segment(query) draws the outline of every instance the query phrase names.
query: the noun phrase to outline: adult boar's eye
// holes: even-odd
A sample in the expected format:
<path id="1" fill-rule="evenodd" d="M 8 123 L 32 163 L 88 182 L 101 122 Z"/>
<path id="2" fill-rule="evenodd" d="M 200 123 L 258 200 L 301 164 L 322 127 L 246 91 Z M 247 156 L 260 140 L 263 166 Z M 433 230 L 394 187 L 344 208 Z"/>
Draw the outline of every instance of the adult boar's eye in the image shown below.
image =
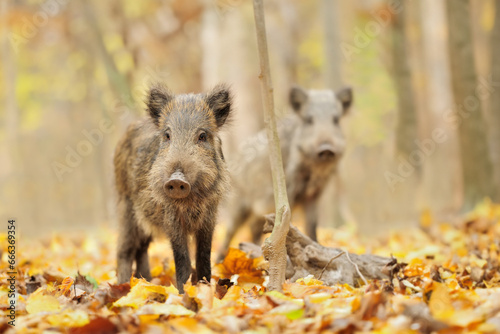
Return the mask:
<path id="1" fill-rule="evenodd" d="M 200 142 L 206 142 L 207 140 L 207 134 L 205 132 L 201 132 L 203 133 L 200 133 L 198 140 Z"/>
<path id="2" fill-rule="evenodd" d="M 171 133 L 167 132 L 165 134 L 165 139 L 166 141 L 170 141 L 171 137 L 170 138 L 170 134 Z"/>

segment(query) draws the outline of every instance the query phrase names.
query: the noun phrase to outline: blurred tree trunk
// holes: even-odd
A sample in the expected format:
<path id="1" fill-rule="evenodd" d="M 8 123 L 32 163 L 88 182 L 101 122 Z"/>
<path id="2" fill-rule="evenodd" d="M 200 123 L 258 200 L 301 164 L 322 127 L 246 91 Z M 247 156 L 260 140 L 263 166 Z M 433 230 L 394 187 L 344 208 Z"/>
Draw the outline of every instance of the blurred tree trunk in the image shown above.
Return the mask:
<path id="1" fill-rule="evenodd" d="M 406 23 L 406 11 L 407 4 L 401 1 L 401 11 L 394 17 L 393 26 L 393 34 L 392 39 L 393 43 L 392 54 L 394 83 L 397 97 L 398 120 L 396 127 L 396 154 L 400 154 L 407 158 L 416 147 L 415 141 L 418 137 L 417 126 L 417 113 L 416 109 L 412 83 L 412 79 L 408 63 L 407 40 L 405 29 Z"/>
<path id="2" fill-rule="evenodd" d="M 274 78 L 274 95 L 276 103 L 276 111 L 279 118 L 284 116 L 289 110 L 288 103 L 289 90 L 292 85 L 300 82 L 299 76 L 299 49 L 301 33 L 303 28 L 300 21 L 299 10 L 299 4 L 288 0 L 276 0 L 278 1 L 266 2 L 266 8 L 270 8 L 267 22 L 268 26 L 268 30 L 274 32 L 268 36 L 269 40 L 269 44 L 274 46 L 274 51 L 270 54 L 271 61 L 274 65 L 272 71 Z"/>
<path id="3" fill-rule="evenodd" d="M 123 2 L 120 0 L 115 0 L 111 2 L 111 10 L 112 14 L 111 18 L 117 25 L 120 36 L 121 35 L 124 47 L 131 55 L 134 65 L 135 66 L 122 74 L 127 81 L 128 87 L 133 87 L 133 76 L 134 72 L 137 68 L 137 55 L 138 51 L 136 47 L 131 46 L 129 43 L 129 32 L 131 24 L 127 18 L 127 16 L 124 10 Z"/>
<path id="4" fill-rule="evenodd" d="M 500 88 L 496 86 L 492 94 L 490 105 L 490 110 L 491 124 L 490 122 L 491 139 L 490 143 L 495 175 L 496 201 L 500 203 Z M 491 69 L 492 81 L 496 83 L 500 82 L 500 0 L 495 0 L 495 21 L 491 37 L 492 59 Z"/>
<path id="5" fill-rule="evenodd" d="M 344 84 L 342 76 L 342 58 L 339 47 L 340 43 L 340 25 L 339 21 L 340 15 L 339 11 L 340 7 L 339 0 L 322 0 L 320 8 L 323 20 L 325 61 L 324 62 L 324 77 L 325 87 L 335 91 L 339 90 Z M 342 191 L 342 180 L 341 175 L 338 170 L 329 182 L 322 195 L 320 202 L 320 212 L 319 219 L 321 225 L 321 221 L 328 221 L 332 225 L 337 227 L 343 225 L 346 221 L 349 214 L 345 212 L 347 210 L 344 201 L 344 195 Z"/>
<path id="6" fill-rule="evenodd" d="M 218 66 L 221 62 L 220 55 L 220 47 L 218 38 L 220 31 L 218 27 L 219 19 L 214 5 L 208 1 L 204 1 L 204 8 L 201 21 L 200 38 L 200 43 L 202 51 L 202 56 L 201 73 L 203 90 L 208 90 L 218 83 L 220 75 L 219 74 Z"/>
<path id="7" fill-rule="evenodd" d="M 334 91 L 336 91 L 341 88 L 343 84 L 341 68 L 342 68 L 342 59 L 339 46 L 340 45 L 339 16 L 339 9 L 340 5 L 338 0 L 322 0 L 322 6 L 320 7 L 322 14 L 324 30 L 324 40 L 325 62 L 325 80 L 326 86 Z"/>
<path id="8" fill-rule="evenodd" d="M 126 76 L 119 71 L 113 58 L 107 50 L 104 41 L 104 35 L 97 18 L 96 12 L 90 2 L 85 1 L 81 3 L 83 12 L 91 32 L 91 40 L 95 42 L 95 46 L 103 61 L 110 84 L 118 99 L 126 105 L 133 113 L 137 113 L 129 81 Z"/>
<path id="9" fill-rule="evenodd" d="M 413 80 L 409 65 L 410 55 L 410 39 L 407 34 L 409 3 L 401 2 L 400 11 L 393 18 L 390 37 L 392 40 L 391 56 L 392 62 L 392 74 L 396 96 L 397 114 L 397 119 L 394 136 L 394 149 L 393 154 L 394 160 L 390 162 L 388 170 L 396 170 L 401 165 L 401 161 L 411 161 L 414 153 L 417 147 L 414 141 L 418 139 L 418 120 L 417 107 L 415 103 Z M 389 211 L 393 221 L 397 221 L 401 224 L 410 224 L 414 219 L 416 212 L 416 207 L 417 191 L 420 180 L 421 165 L 412 163 L 412 174 L 406 177 L 404 183 L 392 189 Z"/>
<path id="10" fill-rule="evenodd" d="M 442 143 L 436 143 L 434 148 L 427 158 L 422 171 L 422 194 L 420 198 L 421 208 L 428 208 L 435 213 L 449 215 L 459 210 L 462 195 L 460 168 L 450 168 L 450 166 L 459 166 L 459 154 L 456 130 L 451 127 L 443 118 L 443 114 L 453 103 L 451 91 L 450 71 L 446 45 L 446 36 L 435 32 L 445 28 L 446 23 L 445 0 L 424 0 L 418 3 L 419 22 L 422 28 L 422 48 L 424 67 L 424 89 L 426 93 L 423 99 L 424 104 L 422 113 L 425 118 L 422 140 L 428 142 L 432 139 L 434 130 L 440 128 L 445 130 L 448 139 Z"/>
<path id="11" fill-rule="evenodd" d="M 255 75 L 255 69 L 258 65 L 258 57 L 254 54 L 256 43 L 249 43 L 249 39 L 254 40 L 254 32 L 247 29 L 247 24 L 252 24 L 250 20 L 247 23 L 243 6 L 238 6 L 222 14 L 220 14 L 225 16 L 219 18 L 218 22 L 220 25 L 218 33 L 219 45 L 206 47 L 220 47 L 220 50 L 232 50 L 229 52 L 219 52 L 219 57 L 217 60 L 220 75 L 219 78 L 225 78 L 231 85 L 235 93 L 234 99 L 237 106 L 234 117 L 240 121 L 234 123 L 232 129 L 223 134 L 230 140 L 224 140 L 224 148 L 228 153 L 228 159 L 236 158 L 241 143 L 263 128 L 264 124 L 263 119 L 262 105 L 257 102 L 261 98 L 259 92 L 259 80 Z"/>
<path id="12" fill-rule="evenodd" d="M 276 1 L 282 20 L 279 24 L 285 24 L 284 28 L 280 29 L 276 27 L 274 39 L 279 38 L 281 39 L 280 44 L 282 47 L 280 51 L 285 73 L 283 80 L 285 80 L 284 90 L 286 90 L 284 96 L 288 97 L 288 90 L 290 85 L 298 82 L 298 72 L 299 56 L 298 47 L 300 43 L 299 39 L 301 27 L 297 8 L 298 4 L 285 0 Z M 286 97 L 284 101 L 288 101 Z M 274 36 L 270 36 L 271 39 Z"/>
<path id="13" fill-rule="evenodd" d="M 10 210 L 6 215 L 12 215 L 18 212 L 19 207 L 20 193 L 19 174 L 20 176 L 24 165 L 20 163 L 19 150 L 20 146 L 19 137 L 19 113 L 16 98 L 16 68 L 15 59 L 12 53 L 13 49 L 10 43 L 8 33 L 10 29 L 8 26 L 9 0 L 3 0 L 0 4 L 0 17 L 2 17 L 2 29 L 3 33 L 2 48 L 2 69 L 4 85 L 5 89 L 3 93 L 5 97 L 5 112 L 6 146 L 8 156 L 8 160 L 4 164 L 8 172 L 9 178 L 6 182 L 7 186 L 5 190 L 8 192 L 7 202 L 6 208 Z M 9 216 L 7 218 L 19 218 L 21 217 Z"/>
<path id="14" fill-rule="evenodd" d="M 470 5 L 468 0 L 446 1 L 448 20 L 449 46 L 449 54 L 451 66 L 451 73 L 452 87 L 455 103 L 459 110 L 455 110 L 455 115 L 459 125 L 459 142 L 461 154 L 462 172 L 462 177 L 464 188 L 464 199 L 463 210 L 469 210 L 486 196 L 492 197 L 494 192 L 493 175 L 493 168 L 489 153 L 485 124 L 481 108 L 481 100 L 476 96 L 477 80 L 471 34 L 470 13 Z"/>

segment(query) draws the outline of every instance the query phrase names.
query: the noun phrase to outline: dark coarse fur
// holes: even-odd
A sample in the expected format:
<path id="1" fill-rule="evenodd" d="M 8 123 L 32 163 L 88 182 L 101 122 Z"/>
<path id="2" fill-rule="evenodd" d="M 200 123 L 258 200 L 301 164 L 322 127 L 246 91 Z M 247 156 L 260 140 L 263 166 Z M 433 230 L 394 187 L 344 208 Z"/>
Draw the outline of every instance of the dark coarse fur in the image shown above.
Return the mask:
<path id="1" fill-rule="evenodd" d="M 278 123 L 278 128 L 287 187 L 288 198 L 292 206 L 300 205 L 304 207 L 306 215 L 306 231 L 309 237 L 316 241 L 317 211 L 317 202 L 327 183 L 334 173 L 345 148 L 345 141 L 339 121 L 347 113 L 352 101 L 352 92 L 350 88 L 345 88 L 336 93 L 328 90 L 306 90 L 299 87 L 293 87 L 290 92 L 289 102 L 294 112 Z M 234 200 L 230 205 L 231 216 L 226 237 L 219 255 L 219 260 L 222 258 L 237 230 L 245 221 L 250 220 L 253 240 L 256 244 L 261 238 L 264 221 L 263 216 L 274 211 L 273 191 L 266 134 L 261 132 L 240 147 L 240 154 L 234 159 L 230 159 L 231 173 L 233 177 Z"/>
<path id="2" fill-rule="evenodd" d="M 117 146 L 114 160 L 116 184 L 119 199 L 118 212 L 120 227 L 117 258 L 117 274 L 119 283 L 129 282 L 132 272 L 132 263 L 136 262 L 135 276 L 151 279 L 147 251 L 153 236 L 163 232 L 170 240 L 175 260 L 177 286 L 180 292 L 192 272 L 188 248 L 188 239 L 191 234 L 196 242 L 196 278 L 211 281 L 211 265 L 210 258 L 213 234 L 219 203 L 227 191 L 228 183 L 228 174 L 222 152 L 221 141 L 218 133 L 230 114 L 231 108 L 231 94 L 227 87 L 220 85 L 207 94 L 198 94 L 174 95 L 163 86 L 157 85 L 150 89 L 147 101 L 149 116 L 130 125 L 126 133 Z M 174 173 L 182 173 L 185 180 L 190 186 L 190 191 L 186 198 L 175 198 L 167 195 L 166 184 Z"/>

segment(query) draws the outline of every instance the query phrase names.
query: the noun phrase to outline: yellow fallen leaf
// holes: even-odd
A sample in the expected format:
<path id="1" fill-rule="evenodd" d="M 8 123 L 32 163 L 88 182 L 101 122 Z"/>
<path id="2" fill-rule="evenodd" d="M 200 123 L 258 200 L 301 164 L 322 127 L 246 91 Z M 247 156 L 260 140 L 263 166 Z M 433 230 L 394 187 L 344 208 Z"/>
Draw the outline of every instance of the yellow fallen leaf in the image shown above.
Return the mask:
<path id="1" fill-rule="evenodd" d="M 151 273 L 152 277 L 156 277 L 160 275 L 163 271 L 163 265 L 156 265 L 151 271 Z"/>
<path id="2" fill-rule="evenodd" d="M 142 325 L 143 324 L 156 324 L 158 319 L 160 315 L 158 314 L 138 314 L 138 317 Z"/>
<path id="3" fill-rule="evenodd" d="M 242 292 L 243 289 L 240 287 L 236 285 L 234 285 L 229 288 L 227 292 L 222 299 L 222 301 L 234 301 L 238 300 L 241 296 Z"/>
<path id="4" fill-rule="evenodd" d="M 275 304 L 282 304 L 288 302 L 292 303 L 296 305 L 303 306 L 305 302 L 301 299 L 297 299 L 286 296 L 283 294 L 277 291 L 269 291 L 264 294 L 264 295 L 271 299 Z"/>
<path id="5" fill-rule="evenodd" d="M 42 289 L 38 289 L 35 293 L 31 294 L 27 301 L 26 305 L 26 309 L 29 314 L 34 314 L 42 312 L 51 312 L 58 311 L 62 308 L 59 302 L 54 296 L 48 295 L 44 295 Z"/>
<path id="6" fill-rule="evenodd" d="M 143 279 L 134 279 L 134 277 L 131 281 L 131 286 L 133 286 L 128 294 L 116 301 L 113 305 L 115 307 L 129 307 L 138 308 L 145 304 L 151 300 L 166 300 L 169 294 L 178 294 L 178 290 L 172 286 L 167 287 L 150 283 Z"/>
<path id="7" fill-rule="evenodd" d="M 161 315 L 159 314 L 178 316 L 192 316 L 196 313 L 187 309 L 181 305 L 175 305 L 160 303 L 151 303 L 144 306 L 138 310 L 138 314 L 144 315 L 149 314 L 154 314 Z"/>
<path id="8" fill-rule="evenodd" d="M 487 264 L 488 262 L 486 260 L 477 258 L 476 256 L 472 256 L 470 260 L 471 265 L 481 268 L 484 268 Z"/>
<path id="9" fill-rule="evenodd" d="M 444 321 L 448 320 L 452 315 L 453 317 L 454 310 L 450 296 L 447 288 L 444 284 L 435 282 L 435 287 L 433 290 L 431 297 L 429 301 L 429 306 L 431 313 L 436 319 Z"/>
<path id="10" fill-rule="evenodd" d="M 327 292 L 335 292 L 340 289 L 337 287 L 331 287 L 323 285 L 307 285 L 296 283 L 291 283 L 285 282 L 283 285 L 283 289 L 285 293 L 290 294 L 296 298 L 303 298 L 309 295 L 322 292 L 326 293 Z"/>
<path id="11" fill-rule="evenodd" d="M 347 316 L 352 313 L 354 309 L 358 309 L 360 304 L 360 297 L 351 297 L 347 298 L 332 298 L 326 300 L 320 304 L 322 306 L 318 310 L 318 315 L 322 316 L 324 315 L 331 316 L 334 318 L 343 318 Z"/>
<path id="12" fill-rule="evenodd" d="M 468 310 L 457 310 L 450 315 L 446 321 L 448 324 L 462 327 L 466 327 L 474 323 L 484 321 L 484 316 L 478 312 L 472 309 Z"/>
<path id="13" fill-rule="evenodd" d="M 308 301 L 312 303 L 321 303 L 327 300 L 328 299 L 332 298 L 332 295 L 328 293 L 322 292 L 320 293 L 316 293 L 308 296 Z"/>
<path id="14" fill-rule="evenodd" d="M 173 329 L 173 332 L 186 333 L 199 333 L 201 334 L 208 333 L 212 334 L 214 332 L 206 326 L 197 321 L 196 319 L 187 317 L 182 317 L 178 318 L 172 319 L 168 321 L 169 327 Z"/>
<path id="15" fill-rule="evenodd" d="M 270 314 L 274 314 L 285 315 L 288 319 L 293 320 L 299 319 L 300 318 L 304 315 L 304 311 L 303 307 L 294 303 L 285 303 L 281 305 L 276 307 L 268 312 Z"/>
<path id="16" fill-rule="evenodd" d="M 323 285 L 323 282 L 317 279 L 315 279 L 313 275 L 310 275 L 304 278 L 300 278 L 295 282 L 304 285 L 310 286 L 313 285 Z"/>
<path id="17" fill-rule="evenodd" d="M 192 298 L 195 298 L 197 294 L 197 290 L 196 286 L 194 286 L 189 283 L 187 284 L 185 284 L 184 289 L 186 295 Z"/>
<path id="18" fill-rule="evenodd" d="M 89 323 L 89 316 L 85 311 L 81 310 L 68 310 L 63 312 L 56 314 L 51 315 L 47 317 L 48 322 L 53 326 L 70 327 L 80 327 L 85 325 Z"/>
<path id="19" fill-rule="evenodd" d="M 497 327 L 492 323 L 482 323 L 484 324 L 480 324 L 477 328 L 478 332 L 483 333 L 494 333 L 497 329 Z"/>

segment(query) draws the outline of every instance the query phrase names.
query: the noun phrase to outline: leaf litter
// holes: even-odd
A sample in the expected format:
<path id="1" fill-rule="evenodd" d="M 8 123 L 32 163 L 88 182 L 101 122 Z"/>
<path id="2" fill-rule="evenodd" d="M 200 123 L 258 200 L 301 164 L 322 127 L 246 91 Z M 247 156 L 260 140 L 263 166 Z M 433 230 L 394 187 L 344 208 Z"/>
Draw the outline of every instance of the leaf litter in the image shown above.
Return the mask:
<path id="1" fill-rule="evenodd" d="M 485 201 L 459 223 L 436 222 L 429 212 L 424 212 L 419 227 L 372 240 L 362 240 L 350 229 L 325 230 L 320 233 L 324 245 L 342 248 L 354 253 L 370 252 L 394 258 L 387 272 L 389 279 L 368 282 L 359 287 L 342 284 L 327 286 L 317 277 L 305 277 L 294 282 L 286 281 L 281 292 L 266 290 L 268 263 L 262 258 L 252 258 L 239 249 L 231 249 L 222 263 L 214 265 L 211 283 L 186 284 L 184 296 L 179 294 L 175 286 L 175 267 L 167 242 L 161 240 L 153 244 L 149 253 L 153 278 L 150 283 L 141 278 L 131 278 L 130 283 L 116 285 L 114 249 L 116 240 L 114 232 L 106 231 L 100 235 L 75 238 L 58 235 L 44 241 L 21 243 L 18 258 L 16 288 L 18 292 L 15 327 L 9 326 L 7 317 L 0 318 L 0 332 L 13 333 L 169 333 L 299 333 L 303 332 L 320 333 L 334 332 L 343 333 L 369 332 L 378 333 L 500 333 L 500 206 Z M 0 234 L 2 261 L 0 265 L 0 309 L 7 316 L 8 296 L 7 239 L 5 234 Z"/>

